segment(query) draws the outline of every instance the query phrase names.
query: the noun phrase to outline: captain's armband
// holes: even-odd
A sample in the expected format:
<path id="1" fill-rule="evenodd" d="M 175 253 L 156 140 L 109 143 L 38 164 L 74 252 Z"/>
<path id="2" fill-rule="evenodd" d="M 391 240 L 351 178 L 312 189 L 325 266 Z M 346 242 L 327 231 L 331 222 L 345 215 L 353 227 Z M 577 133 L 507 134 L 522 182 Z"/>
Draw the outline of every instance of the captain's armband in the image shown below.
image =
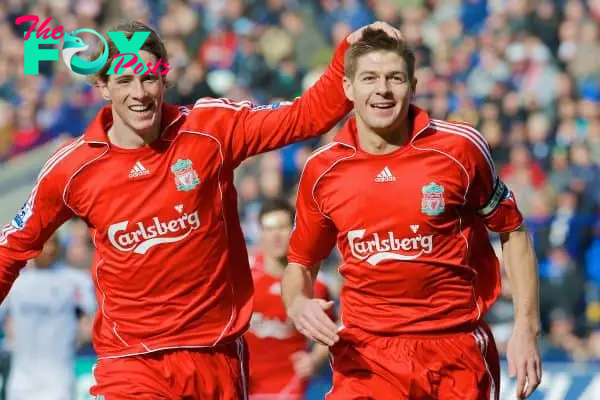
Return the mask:
<path id="1" fill-rule="evenodd" d="M 492 194 L 490 198 L 485 205 L 477 210 L 478 214 L 485 217 L 493 212 L 500 204 L 504 199 L 508 197 L 510 193 L 508 187 L 501 181 L 499 177 L 496 177 L 494 188 Z"/>

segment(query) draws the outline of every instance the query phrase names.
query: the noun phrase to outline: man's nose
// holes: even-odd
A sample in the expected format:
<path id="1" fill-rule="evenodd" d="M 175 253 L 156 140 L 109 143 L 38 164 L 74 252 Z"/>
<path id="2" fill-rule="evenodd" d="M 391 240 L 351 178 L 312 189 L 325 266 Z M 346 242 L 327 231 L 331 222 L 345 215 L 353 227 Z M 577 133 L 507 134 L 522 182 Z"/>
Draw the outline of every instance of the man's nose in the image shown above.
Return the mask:
<path id="1" fill-rule="evenodd" d="M 386 77 L 382 77 L 377 80 L 376 89 L 377 93 L 380 94 L 385 94 L 390 92 L 390 85 L 389 81 Z"/>
<path id="2" fill-rule="evenodd" d="M 136 97 L 137 98 L 142 98 L 146 96 L 146 90 L 142 82 L 138 79 L 134 79 L 132 83 L 132 96 Z"/>

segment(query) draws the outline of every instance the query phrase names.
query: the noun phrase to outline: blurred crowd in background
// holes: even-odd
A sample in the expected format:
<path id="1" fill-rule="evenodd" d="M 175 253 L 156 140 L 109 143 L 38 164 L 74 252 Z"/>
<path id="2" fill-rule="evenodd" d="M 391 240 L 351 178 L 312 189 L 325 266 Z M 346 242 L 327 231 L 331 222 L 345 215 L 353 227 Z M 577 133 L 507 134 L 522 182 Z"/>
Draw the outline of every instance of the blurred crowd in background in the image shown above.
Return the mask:
<path id="1" fill-rule="evenodd" d="M 23 75 L 23 34 L 30 26 L 16 26 L 14 20 L 22 15 L 52 16 L 51 28 L 62 24 L 68 32 L 86 27 L 104 33 L 124 16 L 153 24 L 165 39 L 172 69 L 167 77 L 171 84 L 165 101 L 189 105 L 202 96 L 225 97 L 238 101 L 252 99 L 257 105 L 295 98 L 314 83 L 326 67 L 337 43 L 353 30 L 377 19 L 399 26 L 417 54 L 417 105 L 428 110 L 434 118 L 467 120 L 476 126 L 488 140 L 500 175 L 513 190 L 533 236 L 542 278 L 543 358 L 554 360 L 600 360 L 600 197 L 600 0 L 148 0 L 5 0 L 0 3 L 0 163 L 54 139 L 79 136 L 104 102 L 84 76 L 71 73 L 62 62 L 40 62 L 40 75 Z M 237 170 L 240 212 L 250 251 L 256 249 L 258 210 L 263 199 L 284 195 L 294 202 L 295 189 L 303 163 L 312 150 L 330 140 L 336 129 L 325 137 L 250 159 Z M 93 248 L 83 221 L 72 221 L 62 233 L 67 262 L 82 269 L 88 269 Z M 489 314 L 501 351 L 505 349 L 513 318 L 509 283 L 505 283 L 501 299 Z M 340 260 L 333 253 L 326 269 L 334 289 L 339 285 L 336 269 Z"/>

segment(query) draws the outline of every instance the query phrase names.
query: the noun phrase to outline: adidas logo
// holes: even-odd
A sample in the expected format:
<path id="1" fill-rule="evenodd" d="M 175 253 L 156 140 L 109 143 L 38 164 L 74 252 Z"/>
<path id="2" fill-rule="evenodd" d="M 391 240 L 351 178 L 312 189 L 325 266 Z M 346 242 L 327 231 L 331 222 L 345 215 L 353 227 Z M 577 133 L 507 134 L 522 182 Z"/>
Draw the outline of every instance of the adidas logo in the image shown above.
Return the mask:
<path id="1" fill-rule="evenodd" d="M 130 170 L 129 174 L 129 178 L 135 178 L 148 175 L 150 174 L 150 171 L 145 168 L 140 161 L 137 161 L 134 165 L 134 167 Z"/>
<path id="2" fill-rule="evenodd" d="M 389 182 L 396 181 L 396 177 L 391 173 L 390 169 L 386 166 L 385 168 L 378 173 L 375 179 L 375 182 L 380 182 L 378 183 L 385 182 Z"/>

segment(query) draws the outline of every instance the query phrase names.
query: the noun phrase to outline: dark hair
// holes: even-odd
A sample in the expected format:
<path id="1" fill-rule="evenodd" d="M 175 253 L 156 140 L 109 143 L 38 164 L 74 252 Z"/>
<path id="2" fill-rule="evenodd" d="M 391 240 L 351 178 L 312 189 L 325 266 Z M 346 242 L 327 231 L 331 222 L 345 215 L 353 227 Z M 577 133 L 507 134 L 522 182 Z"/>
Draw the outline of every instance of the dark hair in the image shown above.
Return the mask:
<path id="1" fill-rule="evenodd" d="M 366 28 L 363 32 L 362 37 L 356 42 L 352 44 L 345 54 L 345 73 L 346 77 L 353 79 L 356 73 L 358 59 L 363 56 L 372 52 L 379 51 L 387 51 L 395 53 L 402 57 L 406 63 L 407 67 L 408 77 L 412 81 L 414 77 L 415 63 L 415 55 L 412 49 L 407 42 L 390 36 L 384 31 L 380 29 Z"/>
<path id="2" fill-rule="evenodd" d="M 163 63 L 168 62 L 168 55 L 164 43 L 156 31 L 150 26 L 140 21 L 128 21 L 108 30 L 111 31 L 120 31 L 124 33 L 126 37 L 129 41 L 135 32 L 150 32 L 150 34 L 139 50 L 144 50 L 152 54 Z M 114 56 L 120 53 L 117 47 L 109 36 L 105 35 L 109 51 L 108 59 L 105 65 L 98 71 L 90 76 L 91 83 L 95 84 L 100 81 L 104 83 L 108 82 L 108 77 L 107 73 L 114 59 Z M 96 59 L 104 52 L 104 43 L 101 43 L 91 57 L 92 61 Z"/>
<path id="3" fill-rule="evenodd" d="M 260 210 L 258 217 L 259 224 L 262 225 L 262 220 L 263 216 L 269 213 L 279 211 L 283 211 L 288 213 L 291 222 L 293 223 L 295 215 L 295 210 L 287 200 L 283 198 L 272 198 L 274 199 L 269 199 L 264 202 Z"/>

